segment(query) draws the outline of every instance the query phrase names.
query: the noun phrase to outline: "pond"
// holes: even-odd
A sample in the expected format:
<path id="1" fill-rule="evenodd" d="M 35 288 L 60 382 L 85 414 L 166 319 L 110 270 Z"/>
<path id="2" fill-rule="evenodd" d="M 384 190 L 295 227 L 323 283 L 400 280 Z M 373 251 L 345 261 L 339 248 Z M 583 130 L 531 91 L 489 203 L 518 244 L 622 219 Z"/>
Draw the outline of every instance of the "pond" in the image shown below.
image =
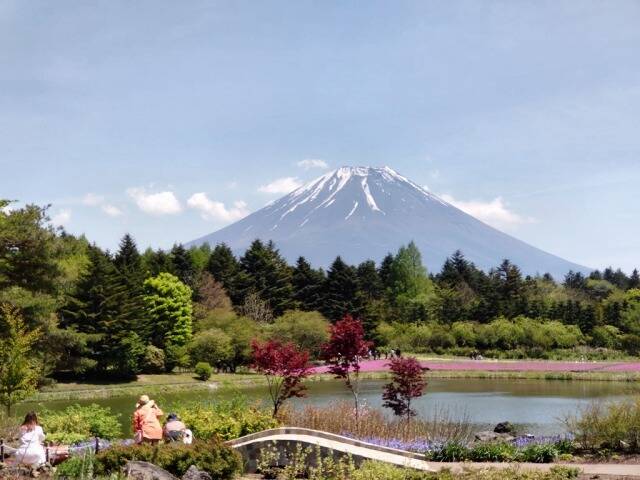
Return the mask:
<path id="1" fill-rule="evenodd" d="M 480 429 L 492 426 L 501 421 L 508 421 L 522 426 L 528 433 L 549 435 L 563 432 L 562 417 L 595 400 L 621 400 L 637 392 L 636 384 L 625 382 L 569 381 L 493 379 L 430 379 L 426 394 L 414 402 L 418 415 L 429 416 L 435 409 L 445 407 L 454 416 L 465 417 Z M 162 407 L 180 400 L 203 400 L 227 399 L 239 392 L 251 401 L 267 400 L 265 387 L 247 387 L 234 391 L 224 389 L 207 391 L 183 392 L 156 396 L 156 400 Z M 120 414 L 125 431 L 129 431 L 129 419 L 138 396 L 103 399 L 74 401 L 69 400 L 22 404 L 18 414 L 30 409 L 47 408 L 57 410 L 74 403 L 85 404 L 94 403 L 109 407 L 115 412 Z M 321 405 L 338 400 L 351 400 L 351 394 L 340 381 L 327 380 L 309 383 L 309 392 L 306 398 L 293 400 L 296 405 L 308 404 Z M 380 407 L 382 402 L 381 395 L 385 380 L 367 380 L 362 383 L 361 396 L 368 406 Z"/>

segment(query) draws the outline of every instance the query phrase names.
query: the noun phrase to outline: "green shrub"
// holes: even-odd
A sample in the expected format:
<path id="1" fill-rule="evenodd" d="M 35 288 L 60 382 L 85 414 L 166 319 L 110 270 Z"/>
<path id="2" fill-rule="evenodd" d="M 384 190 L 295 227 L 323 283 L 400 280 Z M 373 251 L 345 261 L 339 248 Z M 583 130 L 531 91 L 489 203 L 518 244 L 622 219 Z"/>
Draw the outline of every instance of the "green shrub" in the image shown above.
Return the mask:
<path id="1" fill-rule="evenodd" d="M 517 454 L 517 449 L 512 443 L 496 442 L 483 442 L 473 446 L 469 452 L 469 459 L 476 462 L 506 462 L 514 460 Z"/>
<path id="2" fill-rule="evenodd" d="M 443 462 L 455 462 L 468 460 L 470 452 L 468 448 L 459 442 L 452 441 L 446 443 L 441 447 L 432 451 L 427 454 L 428 460 Z"/>
<path id="3" fill-rule="evenodd" d="M 231 479 L 241 472 L 242 464 L 239 454 L 215 438 L 207 441 L 196 440 L 191 446 L 178 443 L 155 445 L 148 444 L 125 446 L 114 446 L 101 452 L 96 455 L 95 469 L 96 475 L 106 475 L 119 472 L 128 461 L 133 460 L 150 462 L 162 468 L 179 477 L 183 475 L 191 465 L 209 473 L 215 479 Z"/>
<path id="4" fill-rule="evenodd" d="M 209 363 L 205 362 L 198 362 L 195 367 L 195 372 L 199 379 L 205 381 L 209 379 L 213 373 L 213 369 Z"/>
<path id="5" fill-rule="evenodd" d="M 118 419 L 119 415 L 113 414 L 109 408 L 93 404 L 86 406 L 76 405 L 69 406 L 61 411 L 44 410 L 41 414 L 41 421 L 44 429 L 47 433 L 47 440 L 57 443 L 72 444 L 93 437 L 99 437 L 105 439 L 114 439 L 122 436 L 121 427 Z"/>
<path id="6" fill-rule="evenodd" d="M 524 448 L 518 452 L 518 460 L 525 462 L 538 463 L 550 463 L 556 460 L 559 454 L 557 447 L 553 444 L 533 444 Z"/>
<path id="7" fill-rule="evenodd" d="M 195 438 L 206 440 L 218 436 L 224 440 L 228 440 L 264 430 L 277 427 L 279 422 L 273 419 L 268 411 L 247 405 L 243 399 L 239 398 L 231 401 L 210 403 L 180 403 L 171 406 L 171 410 L 177 412 L 183 421 L 193 432 Z"/>
<path id="8" fill-rule="evenodd" d="M 80 456 L 75 456 L 71 457 L 57 466 L 55 473 L 55 478 L 62 480 L 89 480 L 93 478 L 94 465 L 95 459 L 92 452 L 87 452 Z"/>
<path id="9" fill-rule="evenodd" d="M 567 430 L 573 435 L 578 446 L 584 449 L 595 451 L 600 451 L 607 449 L 614 451 L 624 449 L 634 452 L 640 452 L 640 396 L 630 400 L 606 403 L 595 402 L 580 410 L 577 415 L 571 415 L 565 419 Z"/>

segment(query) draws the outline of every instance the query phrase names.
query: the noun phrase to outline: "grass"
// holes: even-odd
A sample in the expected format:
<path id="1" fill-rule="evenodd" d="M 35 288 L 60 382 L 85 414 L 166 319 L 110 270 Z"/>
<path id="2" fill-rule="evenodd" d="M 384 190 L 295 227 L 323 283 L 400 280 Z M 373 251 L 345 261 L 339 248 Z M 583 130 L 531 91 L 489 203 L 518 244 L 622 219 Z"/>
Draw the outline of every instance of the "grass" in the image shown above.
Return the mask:
<path id="1" fill-rule="evenodd" d="M 466 414 L 456 415 L 445 407 L 435 408 L 429 418 L 413 418 L 409 424 L 403 419 L 389 418 L 379 409 L 362 406 L 359 411 L 359 422 L 356 422 L 353 403 L 348 401 L 337 401 L 324 406 L 308 405 L 299 409 L 287 407 L 281 412 L 280 419 L 284 425 L 319 430 L 360 439 L 370 442 L 402 449 L 423 452 L 429 448 L 429 444 L 452 441 L 465 442 L 471 438 L 473 428 L 469 422 Z"/>

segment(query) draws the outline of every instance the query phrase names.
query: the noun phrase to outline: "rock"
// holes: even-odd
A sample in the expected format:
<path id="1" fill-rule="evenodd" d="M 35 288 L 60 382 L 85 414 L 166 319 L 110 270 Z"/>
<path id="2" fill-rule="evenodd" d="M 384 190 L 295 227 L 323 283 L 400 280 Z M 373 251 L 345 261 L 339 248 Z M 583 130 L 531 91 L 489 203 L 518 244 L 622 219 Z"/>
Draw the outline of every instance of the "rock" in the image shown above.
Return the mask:
<path id="1" fill-rule="evenodd" d="M 194 465 L 192 465 L 183 476 L 181 480 L 212 480 L 212 476 L 207 472 L 200 470 Z"/>
<path id="2" fill-rule="evenodd" d="M 516 438 L 508 434 L 492 432 L 493 431 L 482 431 L 475 434 L 475 440 L 479 442 L 510 442 Z"/>
<path id="3" fill-rule="evenodd" d="M 165 470 L 151 463 L 140 461 L 128 461 L 123 470 L 125 474 L 126 478 L 136 480 L 177 480 L 179 479 Z"/>
<path id="4" fill-rule="evenodd" d="M 505 433 L 509 434 L 513 434 L 515 431 L 514 427 L 510 422 L 506 421 L 505 422 L 501 422 L 496 425 L 494 429 L 495 434 L 496 433 L 505 434 Z"/>

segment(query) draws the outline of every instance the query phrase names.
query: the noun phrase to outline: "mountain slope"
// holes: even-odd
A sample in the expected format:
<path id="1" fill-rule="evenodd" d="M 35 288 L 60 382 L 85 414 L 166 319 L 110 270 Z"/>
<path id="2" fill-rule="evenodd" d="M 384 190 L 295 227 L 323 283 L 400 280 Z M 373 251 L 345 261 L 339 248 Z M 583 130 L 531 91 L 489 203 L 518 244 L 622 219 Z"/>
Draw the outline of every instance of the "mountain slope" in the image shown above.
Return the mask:
<path id="1" fill-rule="evenodd" d="M 317 179 L 231 225 L 194 241 L 190 245 L 206 243 L 213 245 L 224 242 L 239 254 L 256 238 L 274 241 L 284 256 L 291 262 L 302 254 L 314 265 L 327 267 L 338 254 L 348 262 L 356 263 L 369 258 L 380 261 L 385 254 L 412 240 L 416 242 L 430 271 L 438 271 L 447 256 L 459 249 L 479 267 L 487 270 L 508 258 L 521 267 L 524 273 L 548 272 L 560 279 L 568 270 L 588 272 L 588 268 L 570 262 L 531 246 L 493 228 L 470 216 L 387 167 L 342 167 Z"/>

